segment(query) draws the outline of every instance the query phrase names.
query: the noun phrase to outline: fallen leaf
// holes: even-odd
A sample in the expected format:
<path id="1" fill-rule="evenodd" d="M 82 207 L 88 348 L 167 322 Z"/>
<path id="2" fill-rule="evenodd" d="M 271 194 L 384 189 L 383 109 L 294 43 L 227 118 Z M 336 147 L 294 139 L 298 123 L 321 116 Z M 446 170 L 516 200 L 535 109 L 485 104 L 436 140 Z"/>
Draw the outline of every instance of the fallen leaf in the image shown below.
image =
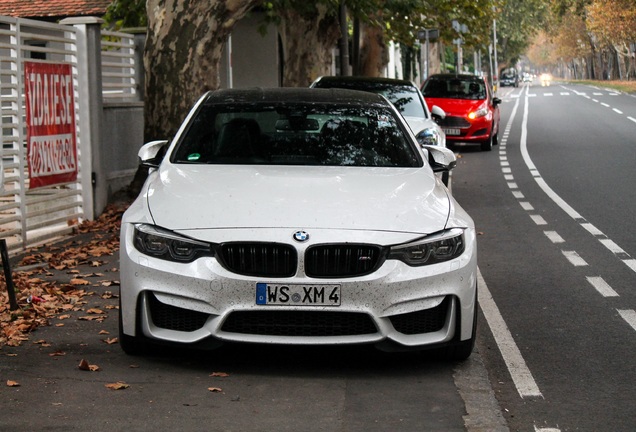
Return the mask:
<path id="1" fill-rule="evenodd" d="M 111 334 L 106 330 L 102 330 L 97 334 L 102 335 L 106 335 Z"/>
<path id="2" fill-rule="evenodd" d="M 103 339 L 102 341 L 109 345 L 118 343 L 118 338 L 116 337 L 111 338 Z"/>
<path id="3" fill-rule="evenodd" d="M 65 352 L 61 351 L 56 351 L 52 353 L 49 353 L 49 356 L 53 357 L 58 356 L 65 356 L 66 354 Z"/>
<path id="4" fill-rule="evenodd" d="M 105 384 L 105 388 L 106 387 L 113 390 L 117 390 L 126 389 L 130 387 L 130 385 L 123 382 L 117 382 L 115 383 Z"/>
<path id="5" fill-rule="evenodd" d="M 70 280 L 70 284 L 73 285 L 89 285 L 90 283 L 90 282 L 83 279 L 75 278 Z"/>
<path id="6" fill-rule="evenodd" d="M 222 389 L 217 387 L 210 387 L 207 389 L 211 392 L 222 392 Z"/>
<path id="7" fill-rule="evenodd" d="M 89 364 L 87 360 L 84 359 L 83 358 L 78 366 L 79 370 L 95 372 L 100 370 L 99 366 Z"/>
<path id="8" fill-rule="evenodd" d="M 105 313 L 101 310 L 96 308 L 92 308 L 87 311 L 88 314 L 102 314 Z"/>
<path id="9" fill-rule="evenodd" d="M 7 380 L 6 385 L 9 387 L 17 387 L 21 385 L 18 382 L 10 380 Z"/>
<path id="10" fill-rule="evenodd" d="M 229 375 L 228 373 L 222 372 L 214 372 L 209 375 L 211 377 L 228 377 Z"/>

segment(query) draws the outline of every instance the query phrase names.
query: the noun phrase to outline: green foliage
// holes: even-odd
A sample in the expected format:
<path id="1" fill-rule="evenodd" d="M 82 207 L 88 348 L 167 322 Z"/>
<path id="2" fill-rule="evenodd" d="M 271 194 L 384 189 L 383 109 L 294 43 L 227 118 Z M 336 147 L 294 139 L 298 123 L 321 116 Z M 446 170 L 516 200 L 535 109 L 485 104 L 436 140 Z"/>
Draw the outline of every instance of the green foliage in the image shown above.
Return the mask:
<path id="1" fill-rule="evenodd" d="M 138 27 L 146 27 L 147 23 L 146 3 L 145 0 L 114 0 L 109 6 L 103 18 L 107 27 L 115 29 Z"/>

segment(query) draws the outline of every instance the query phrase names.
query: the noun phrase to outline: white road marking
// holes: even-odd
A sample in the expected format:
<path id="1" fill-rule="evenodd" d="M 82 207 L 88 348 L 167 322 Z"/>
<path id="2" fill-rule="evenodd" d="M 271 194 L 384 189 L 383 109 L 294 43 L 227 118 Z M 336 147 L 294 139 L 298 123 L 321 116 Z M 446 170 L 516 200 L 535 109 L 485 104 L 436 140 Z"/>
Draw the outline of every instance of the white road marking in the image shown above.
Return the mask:
<path id="1" fill-rule="evenodd" d="M 623 319 L 635 330 L 636 330 L 636 311 L 634 310 L 618 310 L 617 308 L 617 310 Z"/>
<path id="2" fill-rule="evenodd" d="M 586 277 L 587 281 L 604 297 L 618 297 L 619 295 L 611 287 L 602 277 Z"/>
<path id="3" fill-rule="evenodd" d="M 596 236 L 604 236 L 604 235 L 600 230 L 590 223 L 582 223 L 581 226 L 593 235 Z"/>
<path id="4" fill-rule="evenodd" d="M 547 225 L 547 223 L 543 217 L 539 215 L 530 215 L 531 219 L 535 222 L 535 224 L 540 226 L 545 225 Z"/>
<path id="5" fill-rule="evenodd" d="M 615 108 L 613 108 L 613 111 L 617 113 L 622 115 L 623 113 L 623 112 Z"/>
<path id="6" fill-rule="evenodd" d="M 495 302 L 479 269 L 478 270 L 478 278 L 479 290 L 478 294 L 480 306 L 496 341 L 519 395 L 523 398 L 528 397 L 543 397 L 527 365 Z"/>
<path id="7" fill-rule="evenodd" d="M 622 253 L 626 253 L 623 249 L 618 246 L 615 242 L 609 239 L 599 239 L 600 242 L 608 249 L 613 253 L 616 254 Z"/>
<path id="8" fill-rule="evenodd" d="M 563 243 L 566 241 L 555 231 L 544 231 L 544 233 L 548 238 L 551 242 L 555 244 Z"/>
<path id="9" fill-rule="evenodd" d="M 586 266 L 588 265 L 586 261 L 582 258 L 580 257 L 576 251 L 564 251 L 562 250 L 563 255 L 569 260 L 572 265 L 577 266 Z"/>
<path id="10" fill-rule="evenodd" d="M 523 200 L 520 204 L 524 210 L 529 211 L 535 210 L 534 209 L 534 207 L 528 202 L 523 202 Z"/>

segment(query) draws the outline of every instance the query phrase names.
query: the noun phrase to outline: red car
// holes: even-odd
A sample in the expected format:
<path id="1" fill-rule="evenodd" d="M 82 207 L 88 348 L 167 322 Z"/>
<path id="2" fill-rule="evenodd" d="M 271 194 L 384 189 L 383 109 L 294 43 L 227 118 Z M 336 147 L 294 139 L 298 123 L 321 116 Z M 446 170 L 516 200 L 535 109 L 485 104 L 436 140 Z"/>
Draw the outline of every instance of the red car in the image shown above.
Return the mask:
<path id="1" fill-rule="evenodd" d="M 473 75 L 455 74 L 436 74 L 430 76 L 424 83 L 421 90 L 429 108 L 437 106 L 446 112 L 446 117 L 439 123 L 446 135 L 447 144 L 460 143 L 479 143 L 483 151 L 490 151 L 493 145 L 498 144 L 498 136 L 500 116 L 499 106 L 501 99 L 493 96 L 491 88 L 483 77 Z"/>

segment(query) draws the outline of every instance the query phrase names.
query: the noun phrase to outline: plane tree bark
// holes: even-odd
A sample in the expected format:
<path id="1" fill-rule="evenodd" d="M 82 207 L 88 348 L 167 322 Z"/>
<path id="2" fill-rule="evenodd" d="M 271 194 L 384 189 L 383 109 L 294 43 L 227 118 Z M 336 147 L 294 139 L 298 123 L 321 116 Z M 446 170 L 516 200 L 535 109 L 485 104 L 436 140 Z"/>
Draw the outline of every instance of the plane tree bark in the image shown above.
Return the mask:
<path id="1" fill-rule="evenodd" d="M 220 65 L 224 43 L 237 22 L 254 6 L 261 3 L 261 0 L 147 0 L 148 31 L 144 54 L 144 62 L 146 74 L 145 126 L 144 135 L 146 141 L 157 139 L 167 139 L 174 135 L 191 106 L 205 91 L 218 89 L 220 85 Z"/>
<path id="2" fill-rule="evenodd" d="M 292 87 L 306 87 L 319 76 L 329 74 L 332 59 L 331 50 L 336 44 L 340 36 L 340 31 L 337 10 L 320 3 L 307 2 L 303 7 L 279 9 L 280 17 L 278 27 L 282 42 L 284 63 L 283 78 L 283 86 Z"/>

